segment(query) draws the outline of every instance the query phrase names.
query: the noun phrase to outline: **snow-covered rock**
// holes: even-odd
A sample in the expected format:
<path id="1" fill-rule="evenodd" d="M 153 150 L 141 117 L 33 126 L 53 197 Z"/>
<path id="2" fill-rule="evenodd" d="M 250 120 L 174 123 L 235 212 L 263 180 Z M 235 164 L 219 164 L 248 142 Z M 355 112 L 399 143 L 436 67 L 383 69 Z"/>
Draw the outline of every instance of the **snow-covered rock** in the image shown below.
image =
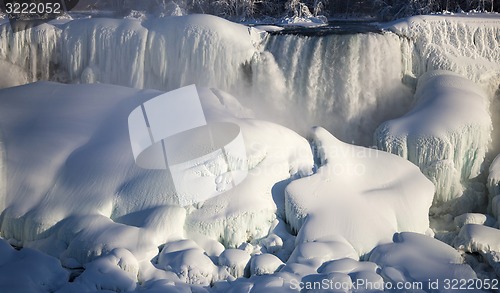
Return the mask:
<path id="1" fill-rule="evenodd" d="M 394 243 L 386 244 L 376 247 L 370 257 L 370 261 L 377 263 L 382 269 L 380 273 L 387 281 L 396 284 L 400 282 L 421 282 L 423 290 L 435 289 L 431 283 L 436 282 L 441 292 L 453 292 L 453 290 L 446 291 L 443 282 L 447 279 L 475 279 L 476 275 L 470 266 L 465 264 L 461 255 L 451 247 L 444 243 L 430 237 L 424 235 L 413 233 L 398 233 L 394 238 Z"/>
<path id="2" fill-rule="evenodd" d="M 249 262 L 251 257 L 250 254 L 243 250 L 239 249 L 225 249 L 219 257 L 218 264 L 226 267 L 231 275 L 237 278 L 245 276 L 249 276 Z"/>
<path id="3" fill-rule="evenodd" d="M 177 274 L 181 280 L 189 284 L 196 284 L 206 286 L 213 282 L 228 277 L 224 273 L 220 274 L 218 268 L 204 252 L 197 244 L 190 240 L 179 240 L 181 241 L 171 242 L 164 246 L 158 257 L 158 262 L 157 266 L 162 269 L 172 271 Z"/>
<path id="4" fill-rule="evenodd" d="M 461 197 L 464 190 L 463 183 L 479 174 L 490 140 L 490 134 L 492 126 L 488 108 L 489 104 L 488 98 L 479 87 L 469 80 L 449 71 L 432 71 L 423 75 L 419 80 L 416 95 L 416 104 L 412 110 L 400 118 L 384 122 L 376 131 L 375 138 L 378 148 L 398 155 L 416 164 L 421 170 L 436 186 L 435 202 L 442 203 Z M 475 199 L 471 204 L 480 204 L 481 200 Z M 465 211 L 471 207 L 464 207 Z"/>
<path id="5" fill-rule="evenodd" d="M 484 214 L 474 213 L 467 213 L 461 215 L 454 218 L 454 222 L 458 229 L 461 229 L 464 225 L 469 224 L 476 224 L 483 225 L 491 227 L 495 226 L 496 222 L 496 220 L 492 217 L 488 215 Z"/>
<path id="6" fill-rule="evenodd" d="M 123 249 L 117 249 L 110 254 L 99 258 L 85 265 L 83 273 L 76 278 L 72 283 L 66 285 L 61 291 L 64 292 L 72 292 L 79 291 L 81 292 L 99 290 L 106 290 L 118 292 L 126 292 L 135 290 L 137 285 L 138 267 L 137 261 L 134 266 L 124 265 L 124 263 L 130 264 L 135 257 L 129 252 Z M 122 261 L 127 258 L 129 260 Z"/>
<path id="7" fill-rule="evenodd" d="M 4 240 L 0 238 L 0 287 L 2 292 L 54 292 L 63 286 L 69 280 L 69 272 L 62 267 L 60 261 L 55 258 L 26 247 L 18 251 L 12 247 Z"/>
<path id="8" fill-rule="evenodd" d="M 475 224 L 465 224 L 461 229 L 459 234 L 455 240 L 454 246 L 458 249 L 468 252 L 486 252 L 493 251 L 500 252 L 500 230 L 493 228 L 481 225 Z"/>
<path id="9" fill-rule="evenodd" d="M 431 205 L 434 189 L 431 182 L 422 175 L 416 166 L 396 156 L 381 151 L 347 144 L 340 141 L 322 128 L 315 128 L 312 134 L 312 142 L 322 165 L 314 175 L 294 181 L 286 188 L 286 218 L 294 230 L 298 231 L 296 250 L 307 243 L 335 242 L 346 247 L 346 255 L 336 255 L 342 258 L 352 255 L 352 251 L 358 258 L 367 254 L 380 243 L 390 243 L 395 232 L 409 231 L 421 233 L 429 232 L 428 210 Z M 322 253 L 313 249 L 312 254 L 322 255 Z M 291 258 L 297 258 L 295 251 Z"/>
<path id="10" fill-rule="evenodd" d="M 250 271 L 252 275 L 259 275 L 272 274 L 279 270 L 284 264 L 279 258 L 272 254 L 266 253 L 262 254 L 258 254 L 253 256 L 250 262 Z"/>

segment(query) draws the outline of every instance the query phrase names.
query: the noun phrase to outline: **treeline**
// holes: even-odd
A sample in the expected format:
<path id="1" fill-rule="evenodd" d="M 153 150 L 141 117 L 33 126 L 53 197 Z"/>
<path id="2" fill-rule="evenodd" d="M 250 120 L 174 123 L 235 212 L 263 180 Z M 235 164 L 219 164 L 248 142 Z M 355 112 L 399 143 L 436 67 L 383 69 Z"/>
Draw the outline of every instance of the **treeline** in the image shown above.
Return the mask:
<path id="1" fill-rule="evenodd" d="M 240 20 L 275 18 L 290 16 L 307 17 L 323 15 L 329 17 L 375 17 L 382 20 L 390 20 L 413 15 L 426 14 L 445 11 L 458 12 L 478 11 L 483 12 L 500 12 L 500 0 L 143 0 L 139 1 L 135 0 L 80 0 L 79 9 L 114 10 L 118 13 L 126 14 L 132 10 L 136 10 L 165 15 L 195 13 L 202 13 L 211 14 L 231 19 Z"/>

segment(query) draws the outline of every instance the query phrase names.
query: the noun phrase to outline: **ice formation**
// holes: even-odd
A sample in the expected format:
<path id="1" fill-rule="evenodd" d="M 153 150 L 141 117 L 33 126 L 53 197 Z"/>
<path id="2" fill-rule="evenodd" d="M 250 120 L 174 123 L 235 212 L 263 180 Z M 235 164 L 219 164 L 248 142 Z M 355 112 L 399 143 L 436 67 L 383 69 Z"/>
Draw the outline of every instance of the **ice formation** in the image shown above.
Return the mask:
<path id="1" fill-rule="evenodd" d="M 488 97 L 492 97 L 500 82 L 500 50 L 498 50 L 500 43 L 498 36 L 500 32 L 500 23 L 497 15 L 461 16 L 417 16 L 397 21 L 384 27 L 403 37 L 401 45 L 405 78 L 410 79 L 418 78 L 426 72 L 434 70 L 447 70 L 457 73 L 478 84 L 486 91 Z"/>
<path id="2" fill-rule="evenodd" d="M 494 216 L 500 221 L 500 155 L 498 155 L 493 161 L 490 166 L 487 184 L 489 192 L 489 209 Z"/>
<path id="3" fill-rule="evenodd" d="M 430 71 L 419 78 L 416 94 L 416 104 L 413 109 L 402 117 L 383 123 L 377 130 L 375 134 L 376 143 L 379 148 L 398 155 L 409 160 L 417 165 L 421 170 L 436 186 L 435 202 L 440 203 L 447 202 L 461 196 L 464 189 L 463 184 L 480 173 L 482 164 L 490 141 L 490 134 L 492 127 L 488 109 L 489 103 L 488 97 L 472 82 L 454 73 L 447 71 Z M 480 202 L 476 200 L 472 205 Z"/>
<path id="4" fill-rule="evenodd" d="M 312 134 L 312 142 L 320 159 L 322 164 L 317 173 L 309 177 L 297 180 L 289 184 L 286 190 L 286 218 L 294 230 L 298 231 L 296 252 L 303 255 L 305 252 L 298 252 L 302 243 L 331 242 L 346 246 L 346 254 L 339 257 L 353 256 L 364 257 L 379 244 L 391 242 L 394 233 L 404 231 L 423 233 L 429 232 L 428 210 L 432 202 L 434 188 L 431 182 L 422 175 L 416 166 L 396 156 L 376 150 L 345 144 L 321 128 L 316 128 Z M 312 251 L 319 256 L 333 257 L 317 250 Z M 299 256 L 292 254 L 292 258 Z M 335 253 L 339 254 L 338 248 Z"/>

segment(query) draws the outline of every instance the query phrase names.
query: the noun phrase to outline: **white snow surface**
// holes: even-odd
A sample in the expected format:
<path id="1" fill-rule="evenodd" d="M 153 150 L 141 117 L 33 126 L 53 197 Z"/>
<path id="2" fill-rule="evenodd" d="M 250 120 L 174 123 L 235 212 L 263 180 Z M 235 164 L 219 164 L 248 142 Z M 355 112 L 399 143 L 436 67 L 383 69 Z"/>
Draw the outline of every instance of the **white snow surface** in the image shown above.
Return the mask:
<path id="1" fill-rule="evenodd" d="M 416 103 L 412 110 L 402 117 L 383 123 L 377 130 L 375 134 L 375 142 L 380 149 L 396 154 L 416 164 L 427 177 L 432 180 L 436 187 L 435 202 L 442 203 L 461 197 L 464 190 L 463 184 L 480 173 L 482 164 L 490 142 L 492 126 L 488 108 L 489 100 L 482 90 L 471 81 L 452 72 L 439 70 L 428 72 L 419 78 L 417 90 L 415 94 Z M 474 200 L 470 205 L 477 204 L 481 200 Z"/>
<path id="2" fill-rule="evenodd" d="M 291 258 L 305 257 L 304 253 L 311 253 L 321 256 L 323 252 L 316 249 L 299 251 L 301 243 L 332 242 L 346 246 L 344 257 L 354 256 L 363 257 L 379 244 L 391 242 L 394 233 L 405 231 L 427 233 L 429 229 L 428 209 L 431 205 L 434 192 L 434 187 L 430 181 L 422 175 L 417 167 L 402 158 L 377 150 L 350 145 L 342 142 L 322 128 L 316 128 L 311 135 L 312 142 L 321 161 L 321 165 L 316 174 L 291 182 L 286 189 L 286 218 L 294 230 L 298 232 L 296 243 L 298 244 Z"/>

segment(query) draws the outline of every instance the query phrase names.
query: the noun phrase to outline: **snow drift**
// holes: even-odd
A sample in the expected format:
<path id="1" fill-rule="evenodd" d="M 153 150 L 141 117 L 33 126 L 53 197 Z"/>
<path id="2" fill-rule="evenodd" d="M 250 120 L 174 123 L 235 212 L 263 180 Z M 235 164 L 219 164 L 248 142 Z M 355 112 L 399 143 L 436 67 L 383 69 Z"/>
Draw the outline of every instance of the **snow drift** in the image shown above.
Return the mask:
<path id="1" fill-rule="evenodd" d="M 492 127 L 488 109 L 489 101 L 485 93 L 472 82 L 454 73 L 446 71 L 431 71 L 420 77 L 416 93 L 416 104 L 413 109 L 402 117 L 384 123 L 376 130 L 375 139 L 377 146 L 381 149 L 398 155 L 409 160 L 418 166 L 421 170 L 436 186 L 435 203 L 447 202 L 461 196 L 466 182 L 480 173 L 482 164 L 490 141 L 490 135 Z M 478 204 L 476 200 L 471 205 Z"/>

